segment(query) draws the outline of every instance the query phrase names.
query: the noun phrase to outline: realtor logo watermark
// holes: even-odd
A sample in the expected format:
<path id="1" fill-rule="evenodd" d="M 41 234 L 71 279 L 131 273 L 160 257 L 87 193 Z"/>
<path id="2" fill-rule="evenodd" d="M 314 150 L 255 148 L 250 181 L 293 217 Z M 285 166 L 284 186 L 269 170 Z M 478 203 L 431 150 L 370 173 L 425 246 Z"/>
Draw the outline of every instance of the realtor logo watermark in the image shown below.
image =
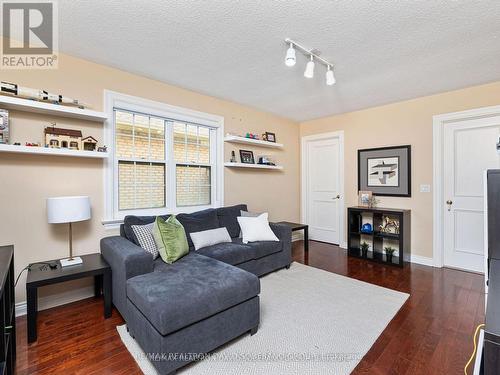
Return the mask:
<path id="1" fill-rule="evenodd" d="M 57 5 L 56 1 L 23 2 L 21 1 L 1 1 L 3 41 L 2 45 L 1 66 L 2 69 L 56 69 L 58 64 L 58 28 Z"/>

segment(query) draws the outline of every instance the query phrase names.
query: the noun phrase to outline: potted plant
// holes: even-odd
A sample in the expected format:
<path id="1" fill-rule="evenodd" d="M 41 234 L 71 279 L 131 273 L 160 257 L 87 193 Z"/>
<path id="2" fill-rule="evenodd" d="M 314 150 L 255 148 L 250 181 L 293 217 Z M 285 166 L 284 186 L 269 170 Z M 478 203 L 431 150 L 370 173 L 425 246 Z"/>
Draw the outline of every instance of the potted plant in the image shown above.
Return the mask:
<path id="1" fill-rule="evenodd" d="M 369 247 L 368 243 L 365 242 L 367 241 L 363 241 L 360 246 L 360 247 L 362 251 L 362 255 L 363 257 L 367 257 L 367 253 L 369 249 Z"/>
<path id="2" fill-rule="evenodd" d="M 384 248 L 386 255 L 387 262 L 392 262 L 393 255 L 396 249 L 389 246 Z"/>

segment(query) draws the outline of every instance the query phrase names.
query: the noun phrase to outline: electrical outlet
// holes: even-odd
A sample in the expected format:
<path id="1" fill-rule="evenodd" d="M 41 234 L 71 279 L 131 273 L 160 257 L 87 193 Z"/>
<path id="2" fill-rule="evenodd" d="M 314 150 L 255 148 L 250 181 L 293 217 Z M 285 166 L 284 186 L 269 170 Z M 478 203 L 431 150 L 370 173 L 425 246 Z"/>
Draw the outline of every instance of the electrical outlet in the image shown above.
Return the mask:
<path id="1" fill-rule="evenodd" d="M 423 193 L 430 193 L 431 189 L 431 186 L 428 184 L 421 184 L 420 187 L 420 192 Z"/>

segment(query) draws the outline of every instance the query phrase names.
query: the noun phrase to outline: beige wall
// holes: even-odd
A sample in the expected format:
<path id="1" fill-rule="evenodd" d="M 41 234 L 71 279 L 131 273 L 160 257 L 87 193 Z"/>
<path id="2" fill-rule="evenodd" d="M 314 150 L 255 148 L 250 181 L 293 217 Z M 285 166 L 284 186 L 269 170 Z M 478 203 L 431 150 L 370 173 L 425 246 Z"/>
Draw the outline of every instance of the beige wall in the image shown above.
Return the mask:
<path id="1" fill-rule="evenodd" d="M 265 131 L 276 132 L 278 142 L 285 144 L 284 150 L 275 151 L 225 144 L 225 159 L 229 160 L 231 151 L 240 148 L 253 149 L 256 157 L 260 154 L 273 154 L 284 167 L 284 172 L 266 172 L 225 168 L 225 201 L 226 205 L 245 202 L 255 211 L 270 211 L 271 219 L 299 220 L 299 200 L 300 172 L 299 148 L 300 136 L 339 130 L 345 131 L 345 179 L 346 207 L 357 203 L 357 149 L 406 144 L 412 144 L 412 198 L 381 198 L 381 206 L 408 208 L 412 209 L 412 253 L 426 257 L 432 257 L 432 194 L 419 192 L 419 184 L 432 184 L 432 115 L 500 104 L 500 83 L 489 84 L 306 122 L 300 124 L 244 106 L 175 87 L 139 76 L 65 55 L 61 55 L 58 71 L 4 71 L 1 79 L 30 87 L 44 89 L 79 99 L 89 104 L 94 109 L 101 110 L 103 105 L 103 90 L 106 89 L 218 115 L 225 116 L 225 132 L 243 133 L 249 131 L 260 134 Z M 16 272 L 30 262 L 67 256 L 67 228 L 63 225 L 50 225 L 46 223 L 45 200 L 48 196 L 68 195 L 90 195 L 94 215 L 91 221 L 75 225 L 74 244 L 77 253 L 81 254 L 99 251 L 99 238 L 117 233 L 106 229 L 100 224 L 103 217 L 103 164 L 101 160 L 0 153 L 0 209 L 2 222 L 0 226 L 0 245 L 15 244 Z M 11 111 L 11 142 L 43 142 L 43 128 L 55 120 L 60 127 L 82 129 L 84 136 L 91 135 L 102 141 L 102 125 L 74 120 Z M 42 290 L 40 294 L 64 302 L 73 290 L 89 283 L 72 283 Z M 24 301 L 24 275 L 17 286 L 17 302 Z"/>
<path id="2" fill-rule="evenodd" d="M 285 145 L 284 150 L 270 152 L 265 149 L 248 148 L 257 153 L 274 154 L 284 167 L 284 172 L 255 171 L 225 169 L 225 205 L 247 202 L 250 209 L 257 211 L 269 211 L 272 220 L 299 220 L 299 128 L 297 123 L 247 107 L 175 87 L 139 76 L 65 55 L 60 55 L 59 70 L 49 71 L 3 71 L 2 80 L 34 88 L 41 88 L 81 100 L 97 110 L 103 110 L 103 90 L 106 89 L 223 116 L 225 120 L 225 132 L 243 133 L 248 131 L 260 134 L 266 131 L 276 132 L 278 141 Z M 67 228 L 63 225 L 49 225 L 46 218 L 45 199 L 50 196 L 69 195 L 90 195 L 93 212 L 92 220 L 74 225 L 74 246 L 76 253 L 81 254 L 99 251 L 99 239 L 117 232 L 105 230 L 101 223 L 103 216 L 103 164 L 100 160 L 0 153 L 0 210 L 1 214 L 0 245 L 15 244 L 16 273 L 30 262 L 67 256 Z M 83 130 L 84 136 L 91 135 L 101 141 L 103 137 L 102 125 L 74 120 L 11 111 L 11 142 L 43 142 L 43 128 L 55 120 L 58 126 Z M 40 292 L 42 296 L 82 287 L 81 282 L 54 288 L 46 288 Z M 24 301 L 25 274 L 20 280 L 17 289 L 17 302 Z M 225 144 L 225 159 L 229 160 L 231 150 L 238 150 L 238 145 Z"/>
<path id="3" fill-rule="evenodd" d="M 420 184 L 432 184 L 433 165 L 432 160 L 432 119 L 434 115 L 500 104 L 500 82 L 493 83 L 392 104 L 344 114 L 308 121 L 300 124 L 300 134 L 303 136 L 339 130 L 343 130 L 345 137 L 345 199 L 346 207 L 357 204 L 357 150 L 366 148 L 410 144 L 412 148 L 412 198 L 379 197 L 381 207 L 407 208 L 412 210 L 412 254 L 432 258 L 432 193 L 419 193 Z"/>

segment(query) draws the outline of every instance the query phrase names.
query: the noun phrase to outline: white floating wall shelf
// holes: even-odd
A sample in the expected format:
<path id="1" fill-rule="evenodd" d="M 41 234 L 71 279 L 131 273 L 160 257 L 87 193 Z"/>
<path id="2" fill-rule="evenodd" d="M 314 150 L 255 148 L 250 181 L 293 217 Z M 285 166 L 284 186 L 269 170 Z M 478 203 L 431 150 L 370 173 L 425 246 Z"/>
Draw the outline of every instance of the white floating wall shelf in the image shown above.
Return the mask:
<path id="1" fill-rule="evenodd" d="M 72 118 L 103 123 L 109 118 L 106 113 L 87 109 L 81 109 L 81 108 L 42 102 L 14 97 L 0 95 L 0 108 L 36 113 L 61 117 Z"/>
<path id="2" fill-rule="evenodd" d="M 0 144 L 0 152 L 15 153 L 33 154 L 44 155 L 50 155 L 72 157 L 92 158 L 96 158 L 103 159 L 108 157 L 108 152 L 87 151 L 64 149 L 49 148 L 43 147 L 23 146 Z"/>

